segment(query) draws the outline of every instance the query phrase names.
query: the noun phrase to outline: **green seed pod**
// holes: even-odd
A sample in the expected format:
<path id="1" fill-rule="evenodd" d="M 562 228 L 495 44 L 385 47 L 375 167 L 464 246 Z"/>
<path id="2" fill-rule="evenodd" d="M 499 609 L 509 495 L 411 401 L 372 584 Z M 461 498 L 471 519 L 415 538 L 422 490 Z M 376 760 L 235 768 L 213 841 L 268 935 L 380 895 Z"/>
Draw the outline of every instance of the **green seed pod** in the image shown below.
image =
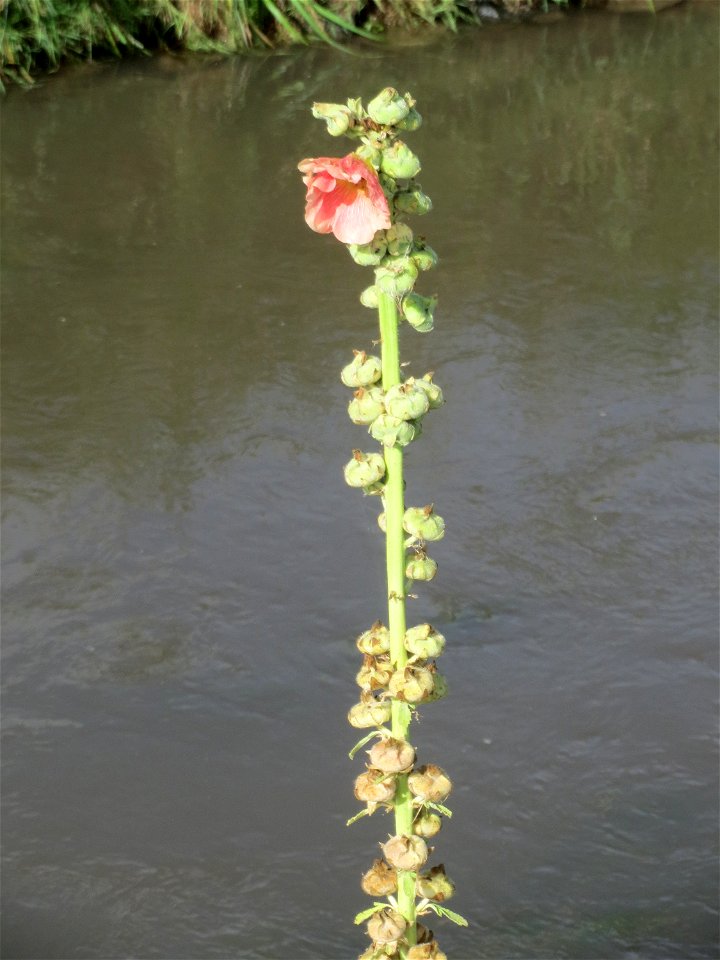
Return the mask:
<path id="1" fill-rule="evenodd" d="M 381 701 L 371 696 L 363 695 L 363 699 L 352 707 L 348 714 L 348 723 L 355 728 L 362 729 L 382 726 L 391 720 L 391 704 L 389 700 Z"/>
<path id="2" fill-rule="evenodd" d="M 438 814 L 425 812 L 414 820 L 413 825 L 413 833 L 426 839 L 432 838 L 439 832 L 442 826 L 442 819 Z"/>
<path id="3" fill-rule="evenodd" d="M 429 409 L 429 400 L 424 389 L 415 385 L 414 379 L 410 378 L 407 382 L 393 386 L 387 391 L 384 404 L 385 410 L 392 416 L 404 420 L 415 420 L 425 415 Z"/>
<path id="4" fill-rule="evenodd" d="M 361 669 L 356 676 L 356 682 L 362 690 L 369 693 L 375 690 L 382 690 L 386 689 L 393 670 L 387 655 L 376 657 L 365 655 Z"/>
<path id="5" fill-rule="evenodd" d="M 374 913 L 367 923 L 367 933 L 375 944 L 394 944 L 402 937 L 407 927 L 407 923 L 400 913 L 389 907 Z"/>
<path id="6" fill-rule="evenodd" d="M 370 425 L 369 432 L 373 438 L 387 447 L 399 446 L 403 447 L 407 445 L 419 435 L 419 425 L 393 417 L 388 414 L 382 414 Z"/>
<path id="7" fill-rule="evenodd" d="M 445 533 L 445 523 L 443 518 L 433 512 L 433 505 L 429 504 L 421 508 L 417 507 L 410 507 L 405 512 L 403 520 L 403 526 L 406 532 L 411 536 L 421 540 L 434 541 L 442 539 Z"/>
<path id="8" fill-rule="evenodd" d="M 432 868 L 426 873 L 418 875 L 416 879 L 416 890 L 417 896 L 438 902 L 443 902 L 451 898 L 455 891 L 455 887 L 451 880 L 446 876 L 444 865 L 441 864 Z"/>
<path id="9" fill-rule="evenodd" d="M 384 458 L 378 453 L 365 454 L 358 450 L 353 450 L 353 458 L 344 466 L 344 474 L 345 480 L 351 487 L 366 488 L 382 479 L 386 470 Z"/>
<path id="10" fill-rule="evenodd" d="M 425 391 L 428 397 L 430 409 L 435 409 L 443 405 L 445 401 L 442 390 L 439 386 L 432 381 L 433 372 L 430 372 L 420 379 L 415 381 L 417 386 Z"/>
<path id="11" fill-rule="evenodd" d="M 429 581 L 433 579 L 437 572 L 437 563 L 423 552 L 419 551 L 410 559 L 406 567 L 406 574 L 411 580 L 425 581 Z"/>
<path id="12" fill-rule="evenodd" d="M 376 286 L 372 285 L 363 290 L 360 296 L 360 301 L 362 305 L 372 309 L 377 309 L 379 305 L 379 292 Z"/>
<path id="13" fill-rule="evenodd" d="M 410 227 L 403 223 L 396 223 L 386 231 L 387 252 L 393 256 L 405 256 L 410 251 L 413 244 L 413 233 Z"/>
<path id="14" fill-rule="evenodd" d="M 382 389 L 378 387 L 358 388 L 348 406 L 348 414 L 353 423 L 360 425 L 370 425 L 384 410 L 384 395 Z"/>
<path id="15" fill-rule="evenodd" d="M 397 124 L 397 128 L 404 131 L 411 132 L 415 131 L 422 125 L 422 118 L 418 111 L 414 107 L 410 107 L 409 111 L 405 118 Z"/>
<path id="16" fill-rule="evenodd" d="M 367 387 L 380 380 L 382 375 L 382 364 L 379 357 L 368 354 L 364 351 L 353 351 L 354 355 L 353 361 L 341 370 L 341 380 L 343 384 L 351 388 Z"/>
<path id="17" fill-rule="evenodd" d="M 339 104 L 327 103 L 314 103 L 312 107 L 312 113 L 313 117 L 325 120 L 328 133 L 333 136 L 338 136 L 342 135 L 348 131 L 353 122 L 353 116 L 349 108 Z"/>
<path id="18" fill-rule="evenodd" d="M 390 646 L 390 637 L 388 629 L 382 622 L 378 620 L 372 625 L 370 629 L 362 633 L 356 640 L 356 645 L 359 651 L 365 655 L 374 656 L 378 656 L 389 652 Z"/>
<path id="19" fill-rule="evenodd" d="M 385 486 L 384 482 L 379 481 L 362 487 L 363 495 L 368 496 L 383 496 L 385 490 Z"/>
<path id="20" fill-rule="evenodd" d="M 430 624 L 422 624 L 406 631 L 404 642 L 405 649 L 414 657 L 420 659 L 432 659 L 442 654 L 445 646 L 445 639 L 443 635 L 435 631 Z"/>
<path id="21" fill-rule="evenodd" d="M 438 765 L 428 764 L 418 768 L 408 776 L 408 785 L 410 790 L 419 800 L 440 803 L 447 798 L 452 788 L 452 783 L 446 774 Z"/>
<path id="22" fill-rule="evenodd" d="M 429 212 L 432 208 L 432 200 L 417 186 L 410 189 L 401 191 L 393 196 L 393 203 L 396 213 L 401 214 L 410 214 L 423 215 Z"/>
<path id="23" fill-rule="evenodd" d="M 407 960 L 447 960 L 447 956 L 440 948 L 435 939 L 415 945 L 409 949 L 405 956 Z"/>
<path id="24" fill-rule="evenodd" d="M 411 291 L 402 298 L 401 311 L 403 316 L 413 328 L 420 332 L 428 332 L 434 328 L 434 310 L 437 304 L 437 296 L 426 297 Z"/>
<path id="25" fill-rule="evenodd" d="M 410 112 L 410 107 L 404 98 L 400 96 L 397 90 L 392 87 L 385 87 L 374 99 L 370 101 L 367 107 L 367 113 L 374 122 L 387 126 L 393 126 L 406 118 Z"/>
<path id="26" fill-rule="evenodd" d="M 448 684 L 445 676 L 435 670 L 433 675 L 434 683 L 434 687 L 432 692 L 427 698 L 425 702 L 426 703 L 434 702 L 443 698 L 448 695 Z"/>
<path id="27" fill-rule="evenodd" d="M 421 837 L 415 836 L 397 835 L 390 838 L 386 843 L 381 845 L 383 852 L 388 863 L 397 870 L 414 871 L 420 868 L 427 860 L 429 854 L 427 845 Z"/>
<path id="28" fill-rule="evenodd" d="M 386 257 L 381 265 L 375 271 L 376 285 L 382 292 L 394 297 L 400 297 L 411 291 L 418 275 L 417 267 L 409 257 Z"/>
<path id="29" fill-rule="evenodd" d="M 382 169 L 378 174 L 378 178 L 389 205 L 397 192 L 397 183 L 393 178 L 382 172 Z"/>
<path id="30" fill-rule="evenodd" d="M 384 737 L 375 743 L 373 747 L 368 751 L 370 766 L 385 773 L 395 774 L 406 773 L 412 769 L 416 758 L 415 749 L 407 741 L 389 737 Z"/>
<path id="31" fill-rule="evenodd" d="M 361 266 L 376 266 L 381 262 L 387 251 L 388 247 L 385 235 L 385 231 L 376 231 L 375 237 L 369 243 L 360 245 L 356 244 L 348 244 L 347 249 L 354 261 Z"/>
<path id="32" fill-rule="evenodd" d="M 433 673 L 427 668 L 415 665 L 408 665 L 402 669 L 395 671 L 389 679 L 388 690 L 393 698 L 402 701 L 412 704 L 418 704 L 424 701 L 432 692 L 434 684 Z"/>
<path id="33" fill-rule="evenodd" d="M 438 259 L 436 252 L 423 241 L 417 240 L 410 254 L 413 261 L 421 272 L 427 271 L 437 265 Z"/>
<path id="34" fill-rule="evenodd" d="M 384 861 L 378 858 L 374 860 L 372 866 L 363 876 L 361 882 L 361 886 L 363 890 L 367 895 L 376 897 L 386 896 L 393 893 L 397 890 L 397 872 Z"/>
<path id="35" fill-rule="evenodd" d="M 369 770 L 355 778 L 354 795 L 359 801 L 377 805 L 381 803 L 389 803 L 394 799 L 396 788 L 396 780 L 392 777 L 386 777 L 377 771 Z"/>
<path id="36" fill-rule="evenodd" d="M 396 140 L 384 150 L 381 159 L 381 170 L 387 175 L 395 179 L 410 179 L 414 177 L 420 172 L 421 166 L 419 159 L 407 146 L 402 140 Z"/>

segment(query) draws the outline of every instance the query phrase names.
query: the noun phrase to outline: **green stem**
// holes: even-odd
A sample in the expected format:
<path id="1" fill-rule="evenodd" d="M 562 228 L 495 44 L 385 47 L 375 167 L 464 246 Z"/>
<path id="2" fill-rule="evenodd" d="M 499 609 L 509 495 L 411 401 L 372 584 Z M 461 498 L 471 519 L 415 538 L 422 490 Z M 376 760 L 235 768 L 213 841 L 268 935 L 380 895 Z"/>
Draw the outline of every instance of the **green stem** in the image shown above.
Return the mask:
<path id="1" fill-rule="evenodd" d="M 388 599 L 388 625 L 390 636 L 390 656 L 394 669 L 402 669 L 407 661 L 404 639 L 406 629 L 405 594 L 405 572 L 406 560 L 405 533 L 403 529 L 404 505 L 403 452 L 401 446 L 385 447 L 386 479 L 385 487 L 386 549 Z M 401 381 L 399 356 L 398 315 L 395 299 L 381 292 L 379 298 L 379 315 L 382 357 L 382 384 L 385 391 Z M 416 943 L 415 872 L 398 871 L 398 907 L 409 925 L 406 935 L 410 946 Z M 407 785 L 407 775 L 398 775 L 394 806 L 396 835 L 411 835 L 413 818 L 412 797 Z M 407 739 L 411 715 L 407 704 L 393 699 L 392 704 L 392 735 L 398 739 Z"/>

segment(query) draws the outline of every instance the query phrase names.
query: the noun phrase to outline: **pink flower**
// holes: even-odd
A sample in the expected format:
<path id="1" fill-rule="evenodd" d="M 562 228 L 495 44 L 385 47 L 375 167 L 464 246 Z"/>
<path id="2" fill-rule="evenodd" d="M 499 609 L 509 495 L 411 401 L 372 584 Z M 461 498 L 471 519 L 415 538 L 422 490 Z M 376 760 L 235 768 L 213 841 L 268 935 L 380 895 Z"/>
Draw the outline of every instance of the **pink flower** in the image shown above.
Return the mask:
<path id="1" fill-rule="evenodd" d="M 307 187 L 305 219 L 309 227 L 318 233 L 333 233 L 336 238 L 346 244 L 369 244 L 377 230 L 389 228 L 391 224 L 388 204 L 378 179 L 372 167 L 352 152 L 343 158 L 317 158 L 305 159 L 297 167 L 304 174 L 303 181 Z"/>

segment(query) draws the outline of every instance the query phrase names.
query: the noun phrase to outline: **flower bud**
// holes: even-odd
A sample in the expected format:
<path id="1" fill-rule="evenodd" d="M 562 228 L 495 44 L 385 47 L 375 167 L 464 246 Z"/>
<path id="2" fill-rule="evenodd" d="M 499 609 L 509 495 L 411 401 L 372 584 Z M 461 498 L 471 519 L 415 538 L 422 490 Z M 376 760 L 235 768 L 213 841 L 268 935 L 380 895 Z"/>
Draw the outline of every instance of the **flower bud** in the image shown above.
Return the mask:
<path id="1" fill-rule="evenodd" d="M 385 414 L 381 414 L 374 420 L 369 429 L 372 437 L 387 447 L 399 446 L 403 447 L 407 445 L 418 436 L 420 432 L 418 424 Z"/>
<path id="2" fill-rule="evenodd" d="M 404 383 L 397 384 L 389 389 L 384 399 L 384 407 L 388 414 L 403 420 L 415 420 L 425 415 L 429 409 L 429 400 L 424 389 L 415 385 L 415 379 L 411 378 Z"/>
<path id="3" fill-rule="evenodd" d="M 432 208 L 432 201 L 418 186 L 411 189 L 401 191 L 394 196 L 393 203 L 396 212 L 400 214 L 410 214 L 423 215 L 429 212 Z"/>
<path id="4" fill-rule="evenodd" d="M 406 566 L 406 573 L 407 577 L 413 580 L 424 581 L 429 581 L 434 578 L 437 572 L 437 563 L 422 551 L 418 551 L 413 558 L 410 559 Z"/>
<path id="5" fill-rule="evenodd" d="M 388 247 L 385 235 L 385 231 L 377 231 L 373 240 L 365 244 L 347 244 L 348 251 L 355 262 L 362 266 L 375 266 L 379 264 L 387 252 Z"/>
<path id="6" fill-rule="evenodd" d="M 397 872 L 384 861 L 380 859 L 376 859 L 369 870 L 363 876 L 361 882 L 361 886 L 364 892 L 370 896 L 386 896 L 393 893 L 397 890 Z"/>
<path id="7" fill-rule="evenodd" d="M 367 354 L 363 351 L 353 351 L 354 355 L 353 361 L 341 370 L 341 380 L 347 387 L 356 388 L 369 386 L 382 378 L 382 364 L 379 357 Z"/>
<path id="8" fill-rule="evenodd" d="M 363 665 L 356 676 L 356 682 L 361 689 L 366 692 L 371 692 L 375 690 L 384 690 L 387 686 L 393 671 L 388 656 L 379 657 L 365 656 Z"/>
<path id="9" fill-rule="evenodd" d="M 389 126 L 395 125 L 406 118 L 410 112 L 410 107 L 406 100 L 400 96 L 397 90 L 392 87 L 385 87 L 374 99 L 370 101 L 367 107 L 367 113 L 373 121 L 379 124 Z"/>
<path id="10" fill-rule="evenodd" d="M 429 853 L 426 842 L 420 837 L 416 836 L 397 835 L 390 838 L 386 843 L 381 845 L 385 857 L 389 864 L 399 870 L 414 871 L 420 868 L 427 860 Z"/>
<path id="11" fill-rule="evenodd" d="M 382 292 L 394 297 L 399 297 L 411 291 L 418 275 L 417 267 L 410 258 L 403 256 L 399 257 L 386 257 L 381 266 L 375 270 L 376 285 Z"/>
<path id="12" fill-rule="evenodd" d="M 365 454 L 358 450 L 353 450 L 353 458 L 344 466 L 344 473 L 345 481 L 352 487 L 366 487 L 379 481 L 384 477 L 386 468 L 382 455 L 375 453 Z"/>
<path id="13" fill-rule="evenodd" d="M 359 801 L 373 804 L 388 803 L 392 801 L 395 795 L 396 787 L 396 780 L 392 777 L 386 777 L 377 771 L 368 770 L 356 778 L 354 786 L 354 795 Z"/>
<path id="14" fill-rule="evenodd" d="M 419 159 L 407 146 L 402 140 L 396 140 L 383 151 L 381 159 L 381 170 L 387 175 L 395 179 L 410 179 L 416 176 L 420 171 L 421 167 Z"/>
<path id="15" fill-rule="evenodd" d="M 402 315 L 414 329 L 420 332 L 430 332 L 434 326 L 434 310 L 437 304 L 437 296 L 427 297 L 411 292 L 404 295 L 401 305 Z"/>
<path id="16" fill-rule="evenodd" d="M 438 902 L 443 902 L 451 898 L 455 891 L 455 887 L 451 880 L 446 876 L 444 865 L 441 864 L 432 868 L 426 873 L 420 874 L 416 879 L 416 890 L 417 896 Z"/>
<path id="17" fill-rule="evenodd" d="M 442 390 L 438 385 L 433 382 L 432 378 L 433 374 L 428 372 L 422 379 L 414 381 L 417 386 L 425 391 L 428 397 L 430 409 L 435 409 L 443 405 L 445 401 Z"/>
<path id="18" fill-rule="evenodd" d="M 360 296 L 360 301 L 362 305 L 372 309 L 377 309 L 379 305 L 379 292 L 376 286 L 372 285 L 363 290 Z"/>
<path id="19" fill-rule="evenodd" d="M 445 523 L 443 518 L 433 512 L 433 505 L 429 504 L 422 508 L 410 507 L 405 512 L 403 520 L 404 530 L 411 536 L 421 540 L 434 541 L 442 539 L 445 533 Z"/>
<path id="20" fill-rule="evenodd" d="M 397 124 L 398 129 L 409 132 L 412 132 L 418 129 L 422 123 L 422 118 L 418 111 L 412 106 L 405 118 Z"/>
<path id="21" fill-rule="evenodd" d="M 393 256 L 405 256 L 410 250 L 413 244 L 413 233 L 410 227 L 403 223 L 396 223 L 386 231 L 387 252 Z"/>
<path id="22" fill-rule="evenodd" d="M 447 798 L 452 788 L 452 783 L 446 774 L 438 765 L 428 764 L 418 768 L 409 775 L 408 784 L 410 791 L 420 800 L 440 803 Z"/>
<path id="23" fill-rule="evenodd" d="M 426 839 L 431 838 L 439 832 L 442 826 L 442 819 L 438 814 L 426 812 L 414 820 L 413 825 L 413 833 Z"/>
<path id="24" fill-rule="evenodd" d="M 411 258 L 420 271 L 426 271 L 432 268 L 437 264 L 438 260 L 436 252 L 423 241 L 417 240 L 410 254 Z"/>
<path id="25" fill-rule="evenodd" d="M 368 753 L 370 766 L 375 769 L 391 774 L 406 773 L 412 769 L 416 756 L 414 747 L 406 741 L 390 737 L 384 737 L 377 741 Z"/>
<path id="26" fill-rule="evenodd" d="M 391 944 L 399 940 L 404 934 L 407 924 L 401 914 L 389 907 L 374 913 L 367 923 L 367 932 L 375 944 Z"/>
<path id="27" fill-rule="evenodd" d="M 445 639 L 443 635 L 435 631 L 430 624 L 422 624 L 406 631 L 404 642 L 405 649 L 414 657 L 420 659 L 432 659 L 442 654 L 445 646 Z"/>
<path id="28" fill-rule="evenodd" d="M 356 149 L 355 154 L 373 167 L 376 171 L 379 169 L 381 157 L 381 150 L 374 143 L 364 143 Z"/>
<path id="29" fill-rule="evenodd" d="M 372 656 L 377 656 L 388 652 L 390 648 L 390 638 L 388 628 L 379 620 L 372 625 L 370 629 L 362 633 L 356 640 L 356 646 L 361 653 Z"/>
<path id="30" fill-rule="evenodd" d="M 394 672 L 388 681 L 388 690 L 393 698 L 412 704 L 417 704 L 423 701 L 433 692 L 434 680 L 431 671 L 426 668 L 413 665 L 409 665 Z"/>
<path id="31" fill-rule="evenodd" d="M 406 960 L 447 960 L 447 956 L 440 948 L 435 939 L 430 941 L 419 943 L 410 948 L 406 954 Z"/>
<path id="32" fill-rule="evenodd" d="M 314 103 L 312 107 L 312 113 L 313 117 L 325 120 L 328 133 L 333 136 L 339 136 L 347 132 L 353 121 L 353 117 L 349 108 L 339 104 L 329 103 Z"/>
<path id="33" fill-rule="evenodd" d="M 352 706 L 348 714 L 348 721 L 352 727 L 361 729 L 381 726 L 391 720 L 391 704 L 389 700 L 383 701 L 378 700 L 373 697 L 369 697 Z"/>
<path id="34" fill-rule="evenodd" d="M 430 695 L 426 698 L 425 703 L 433 702 L 444 698 L 448 693 L 448 685 L 446 677 L 435 670 L 433 675 L 434 685 L 433 690 Z"/>
<path id="35" fill-rule="evenodd" d="M 360 425 L 369 425 L 385 410 L 384 403 L 384 395 L 382 389 L 378 387 L 364 388 L 360 387 L 354 394 L 348 406 L 348 414 L 353 423 Z"/>

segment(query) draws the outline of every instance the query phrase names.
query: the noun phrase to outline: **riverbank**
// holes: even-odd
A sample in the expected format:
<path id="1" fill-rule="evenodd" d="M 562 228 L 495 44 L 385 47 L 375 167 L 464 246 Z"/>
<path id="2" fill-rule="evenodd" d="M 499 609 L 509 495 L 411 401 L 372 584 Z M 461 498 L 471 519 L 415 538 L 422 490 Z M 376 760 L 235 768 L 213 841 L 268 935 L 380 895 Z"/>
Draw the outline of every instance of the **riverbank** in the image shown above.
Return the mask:
<path id="1" fill-rule="evenodd" d="M 31 86 L 39 76 L 54 72 L 67 62 L 148 54 L 157 51 L 185 51 L 203 53 L 229 54 L 287 44 L 317 41 L 340 46 L 356 38 L 374 42 L 392 28 L 410 30 L 437 25 L 453 31 L 463 24 L 489 25 L 506 20 L 560 19 L 580 9 L 601 9 L 652 14 L 687 0 L 446 0 L 437 3 L 432 0 L 225 0 L 221 3 L 209 3 L 204 0 L 105 0 L 91 3 L 87 0 L 0 0 L 0 80 Z"/>

